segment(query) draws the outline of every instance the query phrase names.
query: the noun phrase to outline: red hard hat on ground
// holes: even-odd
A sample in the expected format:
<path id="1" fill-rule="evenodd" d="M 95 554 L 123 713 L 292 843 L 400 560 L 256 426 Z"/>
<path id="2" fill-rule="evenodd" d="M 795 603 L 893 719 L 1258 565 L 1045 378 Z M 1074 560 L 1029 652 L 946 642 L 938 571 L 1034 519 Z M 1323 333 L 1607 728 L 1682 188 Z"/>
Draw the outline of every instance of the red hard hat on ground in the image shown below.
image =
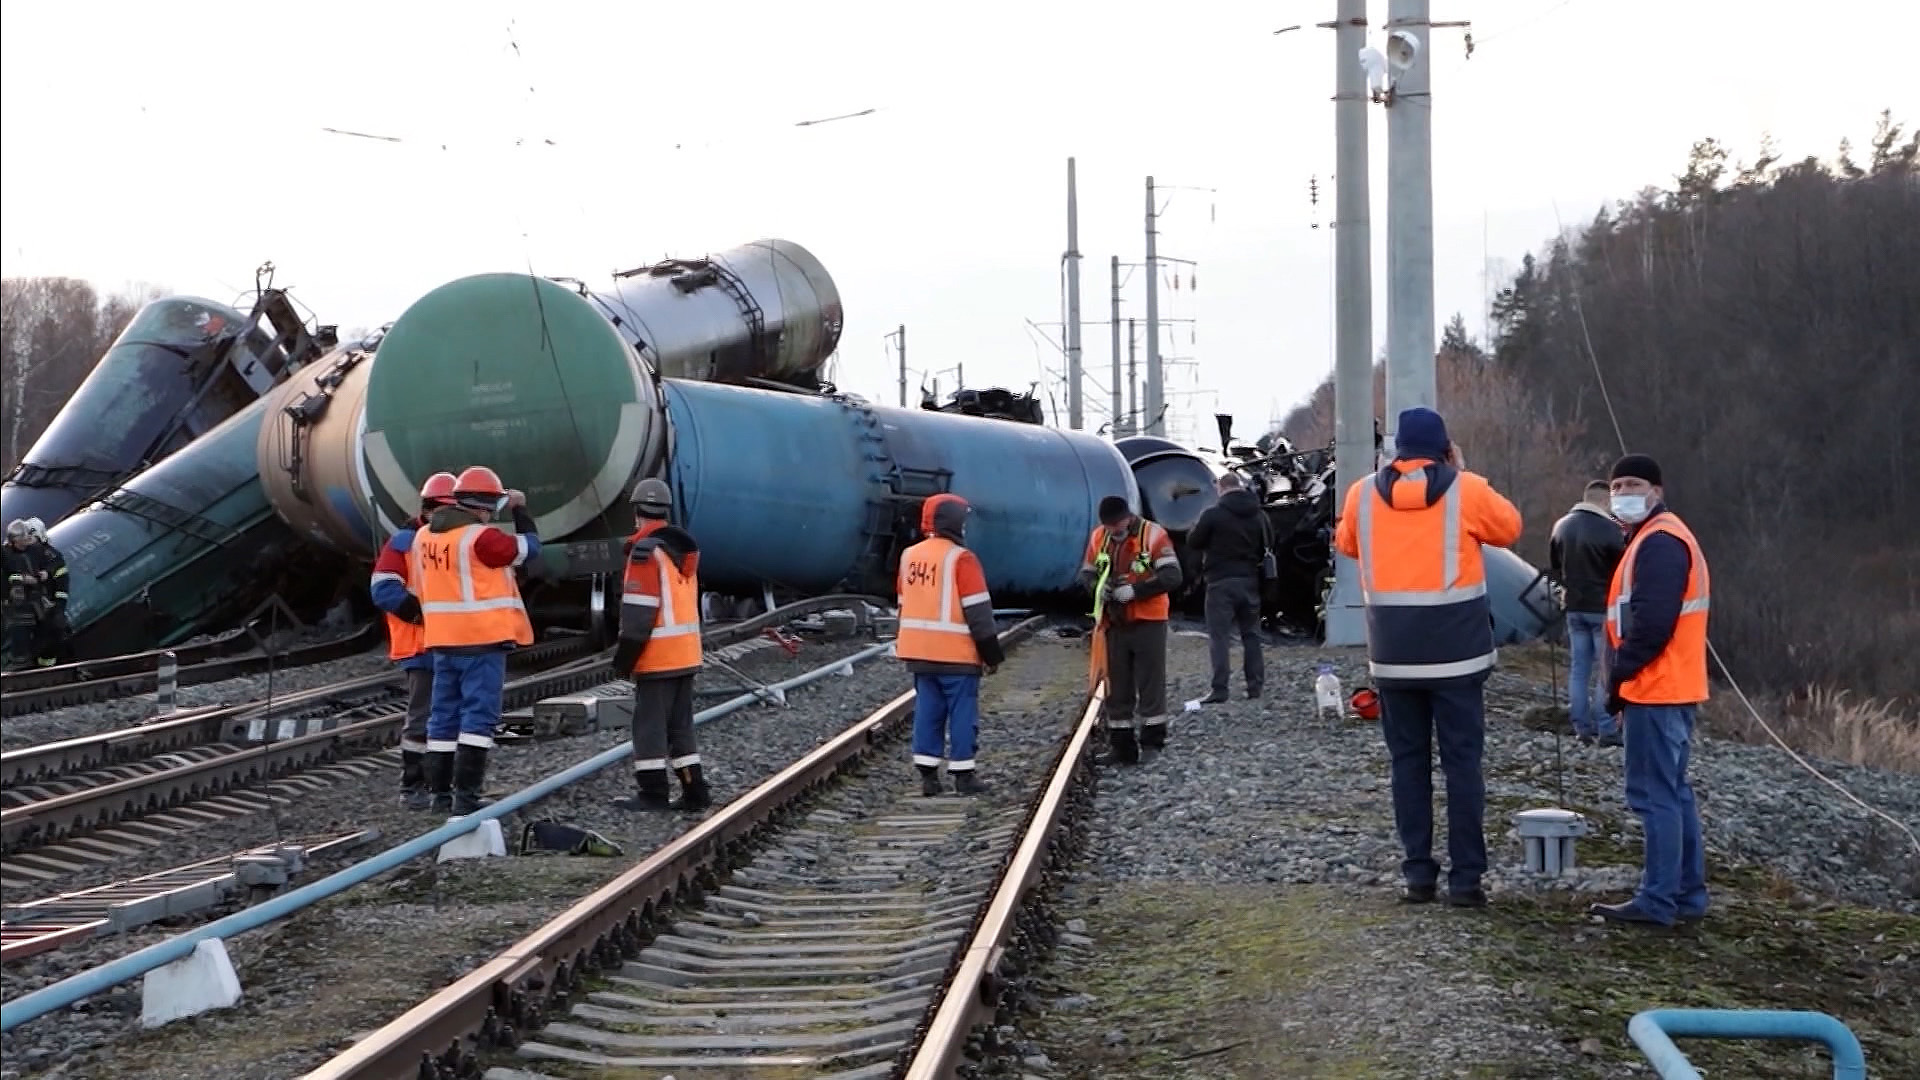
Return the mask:
<path id="1" fill-rule="evenodd" d="M 1350 705 L 1355 714 L 1366 720 L 1377 720 L 1380 715 L 1379 697 L 1373 689 L 1362 687 L 1353 693 L 1350 700 Z"/>
<path id="2" fill-rule="evenodd" d="M 457 482 L 455 476 L 449 472 L 439 472 L 430 476 L 424 483 L 420 491 L 420 496 L 423 506 L 429 506 L 451 502 L 455 496 Z"/>
<path id="3" fill-rule="evenodd" d="M 503 496 L 505 492 L 502 482 L 493 470 L 484 466 L 471 466 L 462 472 L 455 481 L 455 494 L 461 496 L 471 495 L 490 496 Z"/>

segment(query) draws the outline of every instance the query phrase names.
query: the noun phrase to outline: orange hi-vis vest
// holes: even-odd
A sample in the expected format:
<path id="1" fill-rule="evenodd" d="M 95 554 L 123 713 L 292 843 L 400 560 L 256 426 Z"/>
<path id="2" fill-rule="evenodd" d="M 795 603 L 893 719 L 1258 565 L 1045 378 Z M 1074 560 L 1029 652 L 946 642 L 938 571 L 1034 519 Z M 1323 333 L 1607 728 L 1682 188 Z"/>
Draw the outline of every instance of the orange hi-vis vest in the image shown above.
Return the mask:
<path id="1" fill-rule="evenodd" d="M 1463 677 L 1491 669 L 1497 660 L 1481 548 L 1463 522 L 1463 504 L 1467 497 L 1459 470 L 1439 463 L 1406 471 L 1387 466 L 1355 485 L 1360 578 L 1368 631 L 1369 671 L 1379 679 L 1425 680 Z"/>
<path id="2" fill-rule="evenodd" d="M 983 580 L 977 593 L 963 595 L 960 568 L 967 549 L 945 537 L 935 536 L 910 546 L 901 556 L 897 584 L 900 607 L 895 652 L 900 660 L 979 666 L 982 662 L 963 609 L 969 603 L 977 603 L 986 596 Z"/>
<path id="3" fill-rule="evenodd" d="M 645 559 L 630 559 L 625 572 L 623 604 L 655 607 L 653 628 L 633 668 L 633 675 L 659 675 L 678 674 L 699 669 L 703 662 L 698 584 L 696 575 L 682 573 L 664 549 L 654 547 Z M 645 590 L 648 583 L 657 587 L 657 593 Z"/>
<path id="4" fill-rule="evenodd" d="M 1090 535 L 1083 557 L 1082 571 L 1108 569 L 1107 583 L 1111 585 L 1126 584 L 1136 585 L 1153 579 L 1159 567 L 1171 563 L 1177 566 L 1178 558 L 1169 535 L 1161 525 L 1143 518 L 1137 518 L 1124 532 L 1113 532 L 1104 526 L 1096 526 Z M 1130 601 L 1122 606 L 1127 621 L 1168 621 L 1170 614 L 1170 597 L 1166 592 Z"/>
<path id="5" fill-rule="evenodd" d="M 424 625 L 409 622 L 392 613 L 386 613 L 385 618 L 388 629 L 390 646 L 389 659 L 396 662 L 414 658 L 426 649 Z"/>
<path id="6" fill-rule="evenodd" d="M 410 576 L 424 616 L 424 644 L 427 649 L 512 643 L 523 646 L 533 644 L 532 629 L 520 595 L 512 567 L 491 568 L 474 559 L 473 546 L 491 525 L 473 524 L 442 533 L 423 529 L 416 533 L 410 556 Z"/>
<path id="7" fill-rule="evenodd" d="M 1659 656 L 1620 686 L 1620 697 L 1631 704 L 1652 705 L 1696 704 L 1708 700 L 1707 632 L 1710 604 L 1710 574 L 1696 537 L 1678 517 L 1665 510 L 1643 524 L 1629 541 L 1612 579 L 1607 605 L 1606 630 L 1610 644 L 1618 650 L 1631 630 L 1630 614 L 1635 560 L 1642 544 L 1650 536 L 1664 532 L 1682 541 L 1689 550 L 1690 567 L 1684 595 L 1671 638 Z"/>

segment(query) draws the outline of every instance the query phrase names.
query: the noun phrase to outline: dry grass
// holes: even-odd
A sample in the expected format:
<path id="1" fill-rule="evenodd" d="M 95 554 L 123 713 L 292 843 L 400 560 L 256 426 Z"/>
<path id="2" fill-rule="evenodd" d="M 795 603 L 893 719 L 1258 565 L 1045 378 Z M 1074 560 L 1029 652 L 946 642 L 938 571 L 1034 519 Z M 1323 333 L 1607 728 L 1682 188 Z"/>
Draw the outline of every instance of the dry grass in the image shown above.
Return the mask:
<path id="1" fill-rule="evenodd" d="M 1801 754 L 1920 775 L 1920 703 L 1855 697 L 1848 691 L 1811 687 L 1783 698 L 1754 698 L 1754 707 L 1785 743 Z M 1716 737 L 1760 745 L 1773 745 L 1773 740 L 1729 688 L 1716 684 L 1713 697 L 1702 711 L 1705 730 Z M 1552 650 L 1543 642 L 1501 649 L 1500 669 L 1545 687 L 1557 685 L 1564 700 L 1568 658 L 1564 647 Z"/>
<path id="2" fill-rule="evenodd" d="M 1848 691 L 1811 687 L 1780 702 L 1755 702 L 1755 707 L 1784 742 L 1799 752 L 1827 759 L 1920 774 L 1920 716 L 1898 702 L 1864 698 L 1852 701 Z M 1728 693 L 1710 701 L 1704 711 L 1707 729 L 1716 736 L 1754 743 L 1772 743 L 1772 739 L 1736 697 Z"/>

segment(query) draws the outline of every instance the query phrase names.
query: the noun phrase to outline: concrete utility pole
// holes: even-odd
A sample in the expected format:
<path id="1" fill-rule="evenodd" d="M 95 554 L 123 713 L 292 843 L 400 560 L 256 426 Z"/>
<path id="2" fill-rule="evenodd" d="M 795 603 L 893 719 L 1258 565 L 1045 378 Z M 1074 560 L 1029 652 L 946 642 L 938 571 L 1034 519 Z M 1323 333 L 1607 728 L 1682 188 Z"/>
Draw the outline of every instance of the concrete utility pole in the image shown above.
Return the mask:
<path id="1" fill-rule="evenodd" d="M 1068 426 L 1071 431 L 1083 429 L 1081 317 L 1081 301 L 1079 267 L 1081 257 L 1077 246 L 1077 203 L 1075 159 L 1070 156 L 1067 160 L 1067 250 L 1065 254 L 1067 287 L 1065 322 L 1067 369 Z"/>
<path id="2" fill-rule="evenodd" d="M 1388 133 L 1387 266 L 1388 348 L 1383 425 L 1385 454 L 1392 455 L 1397 440 L 1397 418 L 1402 410 L 1418 406 L 1436 408 L 1431 141 L 1431 41 L 1429 0 L 1389 0 L 1389 63 L 1407 52 L 1395 38 L 1412 38 L 1411 57 L 1404 67 L 1394 64 L 1395 76 L 1386 105 Z"/>
<path id="3" fill-rule="evenodd" d="M 1343 509 L 1345 489 L 1376 468 L 1371 395 L 1371 294 L 1366 75 L 1358 57 L 1366 42 L 1366 0 L 1338 0 L 1335 28 L 1336 54 L 1336 384 L 1336 517 Z M 1336 553 L 1334 586 L 1325 613 L 1325 643 L 1330 646 L 1360 645 L 1366 641 L 1364 609 L 1356 562 Z"/>
<path id="4" fill-rule="evenodd" d="M 1120 438 L 1123 413 L 1122 361 L 1120 319 L 1121 295 L 1120 260 L 1117 254 L 1110 258 L 1111 292 L 1110 304 L 1111 356 L 1110 405 L 1111 417 L 1110 432 L 1115 439 Z"/>
<path id="5" fill-rule="evenodd" d="M 1136 329 L 1136 320 L 1129 318 L 1127 322 L 1128 331 L 1127 388 L 1127 404 L 1128 410 L 1127 435 L 1140 435 L 1140 421 L 1139 384 L 1136 355 L 1137 334 Z"/>
<path id="6" fill-rule="evenodd" d="M 898 356 L 898 383 L 899 405 L 904 409 L 907 405 L 907 381 L 906 328 L 904 324 L 900 324 L 895 333 L 887 336 L 895 337 L 896 349 Z"/>
<path id="7" fill-rule="evenodd" d="M 1147 434 L 1165 437 L 1163 411 L 1164 384 L 1159 347 L 1158 271 L 1155 189 L 1153 177 L 1147 176 L 1145 189 L 1146 229 L 1146 301 L 1147 365 L 1145 410 L 1147 419 Z"/>

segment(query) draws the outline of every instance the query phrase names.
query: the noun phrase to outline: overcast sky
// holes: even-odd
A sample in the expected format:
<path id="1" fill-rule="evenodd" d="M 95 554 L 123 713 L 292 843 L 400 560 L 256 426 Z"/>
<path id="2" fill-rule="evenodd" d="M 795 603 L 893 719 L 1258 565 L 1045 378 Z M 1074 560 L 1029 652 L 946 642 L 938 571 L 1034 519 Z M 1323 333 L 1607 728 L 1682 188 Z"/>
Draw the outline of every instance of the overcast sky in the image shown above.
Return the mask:
<path id="1" fill-rule="evenodd" d="M 1198 322 L 1169 328 L 1162 352 L 1198 361 L 1168 374 L 1172 406 L 1201 421 L 1223 399 L 1254 429 L 1306 393 L 1330 368 L 1333 67 L 1332 0 L 1150 4 L 1121 0 L 983 0 L 962 6 L 843 0 L 698 4 L 595 0 L 561 3 L 186 0 L 181 3 L 15 4 L 4 8 L 0 105 L 0 233 L 6 275 L 76 274 L 111 288 L 136 280 L 232 301 L 265 259 L 322 320 L 348 328 L 389 322 L 432 286 L 473 272 L 525 269 L 602 281 L 608 271 L 777 235 L 813 250 L 839 284 L 848 317 L 837 366 L 842 387 L 891 403 L 897 392 L 884 334 L 907 323 L 912 377 L 964 363 L 968 385 L 1026 385 L 1062 361 L 1024 322 L 1058 321 L 1066 156 L 1079 158 L 1084 319 L 1106 320 L 1109 255 L 1143 259 L 1144 177 L 1218 192 L 1173 191 L 1162 226 L 1162 254 L 1198 260 L 1197 290 L 1163 291 L 1163 314 Z M 1920 92 L 1894 61 L 1902 4 L 1864 0 L 1835 20 L 1806 7 L 1613 0 L 1443 0 L 1434 19 L 1472 19 L 1476 53 L 1466 60 L 1459 30 L 1434 32 L 1436 311 L 1481 329 L 1486 257 L 1507 268 L 1607 202 L 1671 180 L 1695 138 L 1714 134 L 1748 157 L 1766 130 L 1789 158 L 1865 142 L 1880 108 L 1920 124 Z M 1376 348 L 1384 342 L 1385 112 L 1371 118 Z M 1090 428 L 1105 419 L 1110 340 L 1105 325 L 1085 328 Z M 1144 316 L 1142 276 L 1133 274 L 1123 315 Z M 796 128 L 795 122 L 869 110 L 871 115 Z M 395 143 L 326 133 L 327 127 L 400 139 Z M 1309 205 L 1308 178 L 1319 175 L 1322 206 Z"/>

